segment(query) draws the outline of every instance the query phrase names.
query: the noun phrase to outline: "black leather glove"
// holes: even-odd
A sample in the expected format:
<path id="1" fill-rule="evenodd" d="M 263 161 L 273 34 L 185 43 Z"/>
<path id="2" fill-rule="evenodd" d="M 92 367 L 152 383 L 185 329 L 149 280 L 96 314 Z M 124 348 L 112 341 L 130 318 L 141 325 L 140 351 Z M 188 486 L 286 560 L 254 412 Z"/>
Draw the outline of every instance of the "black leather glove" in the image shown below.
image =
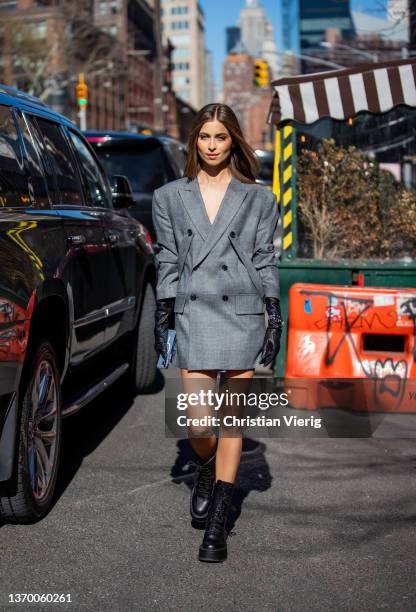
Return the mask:
<path id="1" fill-rule="evenodd" d="M 164 359 L 166 359 L 167 353 L 167 343 L 169 323 L 170 317 L 174 307 L 175 298 L 167 298 L 167 299 L 156 300 L 155 326 L 154 330 L 155 338 L 155 348 L 158 353 L 162 355 Z"/>
<path id="2" fill-rule="evenodd" d="M 265 300 L 268 317 L 268 327 L 267 327 L 264 339 L 262 352 L 260 360 L 260 364 L 266 366 L 273 363 L 280 349 L 280 341 L 283 324 L 280 306 L 280 299 L 273 297 L 266 297 Z"/>

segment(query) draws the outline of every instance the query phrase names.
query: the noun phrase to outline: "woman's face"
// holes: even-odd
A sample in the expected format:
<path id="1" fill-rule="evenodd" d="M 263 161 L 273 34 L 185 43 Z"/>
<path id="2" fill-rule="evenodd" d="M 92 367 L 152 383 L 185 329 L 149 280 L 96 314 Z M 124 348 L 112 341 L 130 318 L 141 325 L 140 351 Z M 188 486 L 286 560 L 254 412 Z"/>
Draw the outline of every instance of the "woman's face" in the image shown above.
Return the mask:
<path id="1" fill-rule="evenodd" d="M 232 139 L 229 132 L 222 122 L 215 120 L 204 123 L 200 130 L 197 141 L 198 152 L 203 161 L 209 166 L 214 167 L 224 163 L 229 158 L 232 145 Z"/>

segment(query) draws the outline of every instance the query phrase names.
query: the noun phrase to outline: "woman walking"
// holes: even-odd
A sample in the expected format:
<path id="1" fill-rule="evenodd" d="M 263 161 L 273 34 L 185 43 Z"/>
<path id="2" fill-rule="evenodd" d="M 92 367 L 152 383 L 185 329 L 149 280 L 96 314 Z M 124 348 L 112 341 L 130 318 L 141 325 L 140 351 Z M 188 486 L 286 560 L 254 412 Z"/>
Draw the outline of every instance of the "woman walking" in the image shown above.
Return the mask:
<path id="1" fill-rule="evenodd" d="M 155 348 L 161 354 L 166 355 L 168 326 L 173 316 L 177 337 L 176 364 L 180 369 L 185 392 L 218 388 L 221 372 L 234 391 L 237 386 L 244 389 L 254 374 L 254 364 L 258 357 L 264 366 L 273 362 L 279 350 L 282 325 L 279 297 L 279 279 L 273 237 L 278 221 L 278 210 L 274 194 L 254 181 L 260 167 L 255 154 L 244 138 L 238 121 L 232 109 L 226 105 L 214 103 L 204 107 L 197 113 L 189 136 L 187 161 L 183 177 L 156 190 L 153 197 L 153 219 L 156 231 L 158 274 L 156 291 L 157 303 L 155 330 Z M 193 521 L 206 526 L 199 552 L 200 561 L 222 561 L 227 558 L 226 522 L 242 450 L 242 435 L 238 428 L 231 431 L 221 424 L 218 438 L 209 428 L 191 427 L 188 433 L 199 464 L 190 502 L 190 510 Z M 187 409 L 187 417 L 196 412 L 196 407 Z M 268 316 L 267 329 L 265 323 L 265 310 Z"/>

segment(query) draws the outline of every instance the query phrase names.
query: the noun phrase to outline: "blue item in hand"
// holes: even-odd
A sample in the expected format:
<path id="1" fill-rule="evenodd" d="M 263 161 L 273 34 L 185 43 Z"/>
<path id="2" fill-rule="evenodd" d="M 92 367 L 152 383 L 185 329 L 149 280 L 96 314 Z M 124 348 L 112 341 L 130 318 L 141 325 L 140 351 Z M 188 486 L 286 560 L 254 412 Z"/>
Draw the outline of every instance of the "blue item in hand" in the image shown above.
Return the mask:
<path id="1" fill-rule="evenodd" d="M 160 354 L 157 365 L 158 368 L 167 368 L 172 361 L 174 356 L 176 352 L 176 330 L 172 329 L 168 329 L 167 348 L 167 355 L 166 360 Z"/>

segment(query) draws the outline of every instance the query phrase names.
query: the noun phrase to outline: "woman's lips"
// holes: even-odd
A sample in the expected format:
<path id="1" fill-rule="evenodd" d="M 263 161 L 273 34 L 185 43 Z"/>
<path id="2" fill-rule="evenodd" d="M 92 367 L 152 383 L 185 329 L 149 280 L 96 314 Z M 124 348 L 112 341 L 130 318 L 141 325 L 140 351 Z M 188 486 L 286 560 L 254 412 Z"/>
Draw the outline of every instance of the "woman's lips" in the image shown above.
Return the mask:
<path id="1" fill-rule="evenodd" d="M 208 157 L 213 158 L 218 156 L 218 154 L 207 154 Z"/>

